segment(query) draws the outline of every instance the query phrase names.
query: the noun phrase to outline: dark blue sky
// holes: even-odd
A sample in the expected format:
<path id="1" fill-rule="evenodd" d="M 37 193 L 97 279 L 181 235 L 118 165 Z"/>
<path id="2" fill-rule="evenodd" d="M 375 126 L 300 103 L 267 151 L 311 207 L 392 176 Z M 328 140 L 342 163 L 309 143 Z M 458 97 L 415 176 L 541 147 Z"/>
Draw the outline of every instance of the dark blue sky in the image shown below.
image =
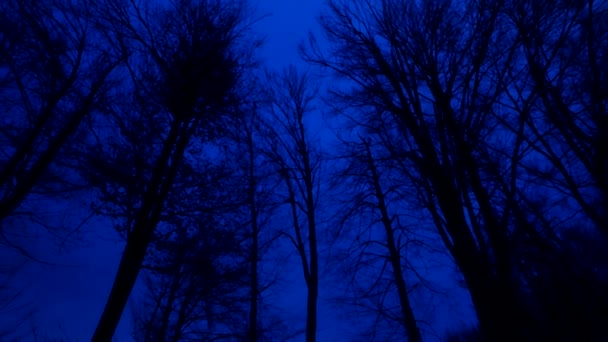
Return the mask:
<path id="1" fill-rule="evenodd" d="M 291 63 L 297 64 L 302 63 L 297 51 L 297 47 L 299 43 L 307 38 L 310 31 L 317 32 L 318 28 L 317 19 L 320 14 L 323 7 L 324 0 L 308 0 L 304 1 L 286 0 L 258 0 L 259 13 L 262 15 L 267 14 L 272 14 L 257 25 L 257 29 L 259 33 L 266 37 L 266 42 L 261 52 L 261 56 L 267 61 L 269 66 L 281 68 Z"/>

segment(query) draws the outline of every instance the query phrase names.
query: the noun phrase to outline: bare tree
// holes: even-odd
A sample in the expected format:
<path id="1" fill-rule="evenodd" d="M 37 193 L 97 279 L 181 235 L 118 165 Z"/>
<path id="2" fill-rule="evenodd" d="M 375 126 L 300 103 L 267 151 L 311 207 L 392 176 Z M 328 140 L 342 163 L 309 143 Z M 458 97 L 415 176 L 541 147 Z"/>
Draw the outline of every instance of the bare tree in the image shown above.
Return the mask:
<path id="1" fill-rule="evenodd" d="M 311 143 L 310 129 L 305 121 L 313 109 L 311 106 L 316 96 L 316 89 L 312 87 L 308 76 L 299 72 L 294 67 L 290 67 L 280 75 L 275 76 L 270 95 L 272 124 L 271 149 L 265 154 L 275 166 L 278 174 L 282 177 L 287 193 L 287 201 L 291 216 L 293 228 L 291 233 L 285 232 L 295 247 L 301 262 L 307 289 L 306 341 L 311 342 L 316 341 L 317 324 L 317 308 L 319 288 L 319 257 L 317 235 L 317 220 L 316 215 L 319 192 L 320 162 L 320 156 Z"/>
<path id="2" fill-rule="evenodd" d="M 48 175 L 50 166 L 55 162 L 62 149 L 78 129 L 82 121 L 90 114 L 103 108 L 107 103 L 108 79 L 115 68 L 123 61 L 125 56 L 119 51 L 112 49 L 96 28 L 95 18 L 87 5 L 78 2 L 59 0 L 33 2 L 11 1 L 0 4 L 0 42 L 2 46 L 0 53 L 0 85 L 3 123 L 0 132 L 0 142 L 3 151 L 0 157 L 0 221 L 12 214 L 39 183 L 43 176 Z"/>
<path id="3" fill-rule="evenodd" d="M 235 128 L 237 147 L 240 153 L 235 153 L 241 161 L 237 166 L 242 174 L 242 179 L 246 201 L 246 207 L 244 217 L 244 225 L 249 226 L 245 237 L 248 242 L 247 246 L 249 255 L 248 262 L 250 266 L 249 281 L 250 295 L 248 329 L 248 341 L 271 340 L 264 318 L 269 316 L 268 308 L 262 308 L 263 293 L 269 289 L 277 280 L 278 272 L 274 275 L 262 273 L 263 263 L 269 264 L 265 257 L 279 234 L 269 226 L 278 204 L 274 191 L 278 185 L 278 180 L 273 175 L 273 168 L 268 166 L 262 152 L 267 149 L 264 145 L 268 132 L 267 124 L 261 117 L 261 111 L 257 110 L 258 105 L 254 104 L 249 113 L 237 122 L 239 129 Z"/>
<path id="4" fill-rule="evenodd" d="M 144 268 L 147 272 L 147 294 L 141 310 L 133 314 L 136 325 L 136 339 L 143 341 L 154 340 L 177 341 L 222 340 L 238 340 L 245 336 L 246 327 L 244 323 L 247 313 L 248 284 L 243 280 L 247 278 L 247 255 L 242 247 L 239 217 L 233 212 L 240 207 L 232 202 L 242 194 L 227 187 L 232 174 L 219 167 L 214 170 L 207 168 L 198 172 L 204 177 L 188 177 L 189 181 L 178 195 L 190 197 L 188 201 L 173 201 L 180 206 L 166 209 L 164 223 L 157 227 L 156 236 L 149 249 Z"/>
<path id="5" fill-rule="evenodd" d="M 608 128 L 606 115 L 607 71 L 605 64 L 608 53 L 603 42 L 608 36 L 608 28 L 605 24 L 608 8 L 604 1 L 561 2 L 550 6 L 546 2 L 512 1 L 505 6 L 505 11 L 521 43 L 522 58 L 528 66 L 524 70 L 528 84 L 521 86 L 520 102 L 530 102 L 529 114 L 524 117 L 527 131 L 526 141 L 556 170 L 552 173 L 536 172 L 539 180 L 564 192 L 577 203 L 588 218 L 600 229 L 606 231 L 606 206 L 608 195 L 607 167 L 608 155 L 606 151 Z M 533 114 L 541 115 L 543 120 L 536 119 Z"/>
<path id="6" fill-rule="evenodd" d="M 349 247 L 337 257 L 344 263 L 348 277 L 358 297 L 355 301 L 362 307 L 365 300 L 377 301 L 377 317 L 396 323 L 404 329 L 409 341 L 421 341 L 422 337 L 411 302 L 410 286 L 406 282 L 405 270 L 407 266 L 404 261 L 403 250 L 408 238 L 407 229 L 401 225 L 399 212 L 394 212 L 396 198 L 404 197 L 400 181 L 388 182 L 387 178 L 395 178 L 395 170 L 391 168 L 383 168 L 378 158 L 373 155 L 371 138 L 359 138 L 361 141 L 342 141 L 348 151 L 337 158 L 345 164 L 336 175 L 337 188 L 344 198 L 344 207 L 340 211 L 338 229 L 333 239 L 339 244 L 349 243 Z M 380 339 L 388 339 L 386 334 L 373 334 Z M 393 308 L 395 299 L 399 303 L 397 313 Z M 402 329 L 396 339 L 402 339 Z M 396 299 L 388 293 L 396 293 Z M 356 281 L 355 277 L 360 277 L 362 281 Z M 391 330 L 378 328 L 373 326 L 377 330 Z M 362 270 L 370 267 L 369 271 Z M 391 275 L 386 276 L 385 271 Z"/>
<path id="7" fill-rule="evenodd" d="M 438 233 L 463 274 L 478 316 L 481 330 L 488 340 L 519 339 L 548 332 L 531 312 L 522 274 L 527 273 L 526 256 L 520 253 L 517 246 L 524 239 L 538 247 L 550 245 L 548 236 L 553 225 L 543 226 L 543 215 L 528 215 L 530 206 L 516 181 L 523 144 L 499 145 L 500 139 L 523 139 L 519 130 L 509 132 L 497 122 L 501 108 L 499 104 L 510 82 L 510 73 L 516 60 L 519 43 L 503 13 L 502 1 L 472 1 L 458 4 L 441 0 L 416 3 L 387 0 L 371 1 L 329 1 L 329 13 L 320 20 L 331 46 L 327 55 L 313 42 L 305 57 L 312 62 L 328 69 L 351 82 L 346 91 L 334 91 L 334 101 L 341 101 L 363 112 L 390 113 L 401 133 L 403 150 L 398 156 L 407 162 L 409 178 L 419 189 L 419 202 L 424 206 Z M 505 163 L 500 153 L 510 155 L 512 164 Z"/>
<path id="8" fill-rule="evenodd" d="M 127 241 L 110 294 L 92 341 L 107 341 L 112 337 L 140 271 L 157 226 L 162 219 L 163 212 L 186 153 L 194 136 L 209 140 L 211 130 L 219 131 L 221 118 L 230 113 L 237 101 L 237 86 L 243 70 L 247 67 L 250 45 L 239 45 L 249 22 L 245 16 L 246 8 L 244 2 L 202 1 L 176 1 L 168 4 L 124 2 L 118 0 L 105 2 L 96 10 L 107 15 L 103 25 L 115 35 L 115 44 L 133 53 L 126 70 L 131 74 L 130 105 L 115 108 L 114 123 L 119 129 L 118 136 L 109 138 L 107 133 L 98 131 L 100 153 L 106 150 L 108 158 L 91 161 L 101 173 L 100 184 L 106 193 L 118 195 L 115 207 L 127 213 L 123 226 Z M 103 182 L 103 173 L 121 180 L 113 183 Z M 126 196 L 129 188 L 134 189 L 134 196 Z M 113 145 L 108 143 L 112 138 L 117 142 Z"/>
<path id="9" fill-rule="evenodd" d="M 23 339 L 21 321 L 33 321 L 35 305 L 20 297 L 27 292 L 21 273 L 21 263 L 23 257 L 39 262 L 41 258 L 30 250 L 38 234 L 30 234 L 37 227 L 46 227 L 52 238 L 68 239 L 61 227 L 54 226 L 37 201 L 57 202 L 78 189 L 65 175 L 70 171 L 66 168 L 67 150 L 78 143 L 80 130 L 89 117 L 104 110 L 112 96 L 111 87 L 115 84 L 117 67 L 124 61 L 125 55 L 113 48 L 96 27 L 96 18 L 87 4 L 78 1 L 64 0 L 20 1 L 9 0 L 0 3 L 0 241 L 3 257 L 0 311 L 12 317 L 3 319 L 11 334 L 4 335 L 2 339 Z M 46 239 L 44 247 L 53 244 Z"/>

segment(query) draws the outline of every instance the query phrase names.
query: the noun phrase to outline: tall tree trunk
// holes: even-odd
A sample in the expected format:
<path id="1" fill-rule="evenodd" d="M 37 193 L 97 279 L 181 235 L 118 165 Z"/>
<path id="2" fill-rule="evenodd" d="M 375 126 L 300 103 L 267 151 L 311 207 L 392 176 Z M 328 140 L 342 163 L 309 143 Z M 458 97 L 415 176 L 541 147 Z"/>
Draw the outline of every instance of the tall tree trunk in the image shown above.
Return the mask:
<path id="1" fill-rule="evenodd" d="M 295 243 L 299 255 L 301 260 L 304 276 L 307 288 L 307 304 L 306 327 L 306 342 L 316 341 L 316 316 L 317 308 L 318 286 L 318 281 L 316 273 L 314 275 L 312 269 L 313 261 L 309 262 L 309 258 L 307 255 L 304 240 L 302 236 L 301 227 L 298 220 L 297 209 L 297 205 L 295 197 L 295 193 L 291 184 L 291 180 L 287 177 L 286 181 L 289 194 L 289 200 L 296 238 Z M 310 259 L 312 259 L 312 253 L 313 247 L 316 252 L 316 243 L 315 246 L 310 246 L 311 254 Z M 309 244 L 310 242 L 310 233 L 309 235 Z M 310 228 L 310 221 L 309 223 L 309 230 Z"/>
<path id="2" fill-rule="evenodd" d="M 151 236 L 149 230 L 143 231 L 139 229 L 137 234 L 133 233 L 127 243 L 120 262 L 110 295 L 92 338 L 91 342 L 107 342 L 111 341 L 119 322 L 132 290 L 134 286 L 141 268 Z"/>
<path id="3" fill-rule="evenodd" d="M 300 74 L 293 66 L 277 77 L 278 82 L 272 85 L 274 92 L 271 96 L 273 100 L 273 113 L 278 121 L 283 123 L 284 132 L 275 131 L 277 137 L 283 134 L 289 137 L 289 144 L 282 138 L 277 139 L 277 147 L 282 147 L 284 154 L 271 152 L 284 179 L 289 193 L 288 203 L 290 204 L 295 236 L 292 240 L 300 256 L 307 288 L 306 342 L 316 342 L 318 294 L 319 290 L 317 231 L 315 212 L 315 186 L 319 186 L 314 179 L 315 173 L 318 169 L 318 159 L 311 160 L 311 156 L 316 157 L 307 140 L 304 119 L 305 115 L 311 110 L 310 104 L 316 96 L 317 89 L 308 89 L 310 85 L 306 74 Z M 300 223 L 299 213 L 302 213 L 307 222 L 307 235 L 306 243 L 303 233 L 303 228 Z"/>
<path id="4" fill-rule="evenodd" d="M 308 221 L 308 234 L 310 257 L 310 276 L 308 286 L 307 319 L 306 338 L 307 342 L 316 342 L 317 318 L 318 286 L 318 252 L 316 232 L 315 202 L 314 197 L 313 171 L 312 171 L 309 152 L 305 140 L 305 132 L 304 125 L 302 120 L 303 116 L 299 116 L 299 122 L 300 134 L 302 138 L 302 144 L 301 148 L 304 167 L 304 177 L 306 192 L 306 213 Z"/>
<path id="5" fill-rule="evenodd" d="M 131 232 L 128 236 L 127 241 L 108 300 L 91 341 L 98 342 L 110 341 L 115 332 L 129 297 L 133 289 L 145 257 L 147 249 L 153 237 L 156 226 L 159 221 L 165 199 L 171 187 L 190 137 L 196 125 L 192 123 L 174 121 L 168 137 L 164 144 L 151 179 L 150 184 L 144 198 L 144 202 L 136 218 Z"/>
<path id="6" fill-rule="evenodd" d="M 306 331 L 306 342 L 316 342 L 317 318 L 317 313 L 318 291 L 318 277 L 312 276 L 308 284 L 307 297 L 307 308 Z"/>
<path id="7" fill-rule="evenodd" d="M 251 273 L 250 288 L 251 291 L 249 319 L 249 342 L 255 342 L 258 340 L 258 333 L 257 328 L 258 320 L 257 316 L 258 308 L 259 286 L 258 275 L 259 243 L 259 236 L 258 215 L 256 203 L 256 197 L 255 160 L 252 132 L 250 130 L 247 134 L 247 140 L 249 156 L 249 166 L 248 170 L 249 184 L 249 210 L 250 208 L 252 242 L 250 258 Z"/>

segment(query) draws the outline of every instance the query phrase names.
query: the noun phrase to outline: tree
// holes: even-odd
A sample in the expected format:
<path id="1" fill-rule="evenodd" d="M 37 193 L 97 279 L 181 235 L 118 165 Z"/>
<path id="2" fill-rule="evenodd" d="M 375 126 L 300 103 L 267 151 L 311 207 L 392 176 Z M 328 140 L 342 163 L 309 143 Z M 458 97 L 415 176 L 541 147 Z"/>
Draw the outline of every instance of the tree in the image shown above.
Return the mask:
<path id="1" fill-rule="evenodd" d="M 248 65 L 250 45 L 240 45 L 249 23 L 245 15 L 245 4 L 241 2 L 199 1 L 177 1 L 166 4 L 155 3 L 139 4 L 117 0 L 104 3 L 97 10 L 108 15 L 102 24 L 116 36 L 115 45 L 133 53 L 126 68 L 132 78 L 126 89 L 131 89 L 131 105 L 116 108 L 114 118 L 118 133 L 114 144 L 108 144 L 108 134 L 104 132 L 105 139 L 98 144 L 99 155 L 106 155 L 107 159 L 90 160 L 101 172 L 95 176 L 105 194 L 114 194 L 114 207 L 127 214 L 122 228 L 127 238 L 126 244 L 111 292 L 93 338 L 94 341 L 107 341 L 112 337 L 145 259 L 148 248 L 154 237 L 157 225 L 162 221 L 164 209 L 187 151 L 195 137 L 204 140 L 211 138 L 211 132 L 219 130 L 222 117 L 229 115 L 237 103 L 237 89 L 242 73 Z M 104 182 L 103 174 L 116 178 L 111 182 Z M 126 193 L 130 187 L 133 191 L 129 197 Z M 147 139 L 139 142 L 140 135 Z"/>
<path id="2" fill-rule="evenodd" d="M 27 292 L 23 287 L 21 259 L 25 257 L 38 263 L 42 258 L 31 251 L 36 234 L 31 234 L 32 230 L 41 226 L 48 229 L 52 237 L 67 238 L 59 228 L 52 225 L 38 201 L 55 203 L 78 189 L 65 175 L 70 172 L 65 163 L 68 158 L 66 151 L 79 142 L 79 132 L 88 118 L 103 111 L 112 98 L 111 86 L 115 83 L 117 67 L 124 61 L 125 55 L 113 48 L 96 27 L 96 18 L 87 5 L 77 1 L 64 0 L 18 1 L 9 0 L 0 3 L 0 237 L 3 256 L 1 295 L 2 315 L 11 315 L 3 320 L 10 330 L 2 339 L 22 339 L 20 323 L 33 320 L 33 303 L 23 303 L 22 294 Z"/>
<path id="3" fill-rule="evenodd" d="M 271 137 L 270 149 L 266 154 L 269 159 L 276 167 L 276 171 L 281 177 L 287 193 L 286 202 L 289 206 L 293 229 L 292 233 L 285 233 L 294 245 L 302 265 L 307 292 L 306 342 L 316 342 L 317 322 L 317 308 L 319 288 L 319 257 L 317 235 L 317 219 L 316 215 L 319 190 L 320 165 L 321 161 L 319 154 L 311 144 L 310 131 L 305 121 L 312 110 L 312 103 L 315 99 L 316 91 L 311 85 L 308 76 L 299 72 L 294 67 L 290 67 L 281 74 L 275 77 L 275 81 L 270 88 L 272 91 L 269 97 L 271 114 L 276 126 L 272 127 L 273 131 Z"/>
<path id="4" fill-rule="evenodd" d="M 566 193 L 577 203 L 588 218 L 601 230 L 607 231 L 606 219 L 608 191 L 607 168 L 608 155 L 606 151 L 608 128 L 606 112 L 608 70 L 605 66 L 607 51 L 603 42 L 608 36 L 608 28 L 604 23 L 608 12 L 605 3 L 596 1 L 562 2 L 548 9 L 544 2 L 515 1 L 507 3 L 505 10 L 521 43 L 521 50 L 527 67 L 525 76 L 529 83 L 522 89 L 521 100 L 531 103 L 530 113 L 524 117 L 529 134 L 525 139 L 556 171 L 550 175 L 539 173 L 539 180 Z M 533 119 L 531 115 L 537 113 L 542 116 L 542 120 Z"/>
<path id="5" fill-rule="evenodd" d="M 10 0 L 0 5 L 0 33 L 2 48 L 0 52 L 0 68 L 3 72 L 0 81 L 1 99 L 3 122 L 0 137 L 3 153 L 0 157 L 0 221 L 14 213 L 28 195 L 40 184 L 40 180 L 50 173 L 49 169 L 78 129 L 82 121 L 93 112 L 98 111 L 106 105 L 110 75 L 125 57 L 122 53 L 111 48 L 95 28 L 95 18 L 87 5 L 71 1 L 53 0 L 26 2 Z"/>
<path id="6" fill-rule="evenodd" d="M 273 170 L 265 159 L 263 153 L 268 148 L 264 144 L 264 138 L 268 137 L 269 131 L 268 125 L 261 116 L 262 111 L 258 110 L 258 106 L 262 101 L 255 99 L 252 108 L 248 108 L 247 113 L 235 121 L 234 136 L 235 147 L 232 154 L 237 162 L 235 166 L 240 177 L 240 183 L 239 187 L 246 203 L 243 208 L 242 222 L 246 244 L 246 252 L 250 270 L 248 279 L 250 292 L 249 305 L 249 313 L 247 339 L 251 341 L 269 340 L 278 338 L 280 333 L 272 330 L 275 323 L 267 322 L 264 318 L 269 316 L 269 307 L 263 307 L 263 295 L 276 281 L 279 276 L 279 271 L 274 275 L 264 274 L 263 267 L 268 265 L 267 255 L 278 235 L 271 225 L 271 221 L 278 205 L 274 191 L 278 185 L 278 181 L 273 175 Z"/>
<path id="7" fill-rule="evenodd" d="M 377 315 L 391 321 L 396 320 L 399 325 L 404 328 L 409 341 L 421 341 L 422 337 L 411 302 L 408 285 L 406 281 L 403 251 L 404 240 L 408 239 L 408 234 L 401 225 L 398 213 L 394 212 L 396 198 L 402 197 L 400 186 L 387 182 L 387 178 L 394 178 L 394 171 L 388 166 L 386 175 L 381 168 L 382 161 L 373 155 L 371 139 L 359 137 L 360 141 L 341 141 L 348 150 L 347 154 L 338 158 L 346 163 L 336 175 L 336 182 L 344 187 L 343 193 L 345 204 L 338 224 L 339 230 L 334 238 L 343 244 L 348 236 L 353 236 L 352 247 L 347 249 L 344 257 L 339 256 L 346 265 L 347 273 L 351 279 L 359 276 L 362 280 L 356 295 L 364 296 L 356 302 L 364 302 L 366 297 L 378 301 Z M 398 303 L 398 313 L 392 312 L 392 303 L 395 299 Z M 387 267 L 391 275 L 385 277 Z M 389 294 L 396 292 L 396 299 Z M 357 229 L 358 223 L 365 228 Z M 360 283 L 353 279 L 352 283 Z M 365 268 L 371 268 L 366 273 Z M 388 337 L 381 335 L 380 339 Z M 374 142 L 376 146 L 380 143 Z"/>
<path id="8" fill-rule="evenodd" d="M 147 294 L 141 310 L 134 313 L 136 339 L 141 341 L 158 340 L 170 341 L 227 340 L 239 340 L 244 336 L 248 284 L 242 280 L 247 277 L 247 256 L 243 248 L 240 233 L 240 221 L 234 212 L 239 206 L 233 203 L 241 194 L 228 186 L 233 175 L 222 166 L 209 166 L 200 171 L 190 170 L 191 176 L 182 178 L 189 180 L 176 195 L 187 197 L 187 201 L 173 200 L 179 207 L 166 208 L 164 224 L 157 226 L 156 235 L 149 249 L 144 268 L 147 272 Z"/>
<path id="9" fill-rule="evenodd" d="M 425 208 L 439 235 L 463 274 L 476 310 L 482 334 L 490 341 L 548 337 L 551 333 L 545 321 L 547 315 L 536 317 L 531 313 L 540 300 L 529 294 L 529 278 L 532 264 L 550 268 L 551 261 L 526 254 L 524 250 L 559 250 L 555 236 L 559 224 L 556 216 L 548 216 L 549 207 L 531 199 L 525 187 L 533 184 L 520 182 L 522 159 L 533 158 L 523 143 L 525 132 L 520 129 L 523 120 L 518 111 L 509 111 L 520 125 L 514 130 L 504 126 L 504 101 L 518 80 L 513 74 L 519 64 L 519 38 L 512 30 L 502 1 L 472 1 L 458 4 L 442 0 L 420 3 L 381 0 L 377 1 L 330 1 L 328 14 L 322 16 L 321 23 L 331 46 L 327 55 L 314 43 L 305 55 L 308 60 L 350 81 L 348 87 L 334 92 L 334 99 L 364 112 L 389 113 L 400 130 L 404 152 L 399 155 L 409 167 L 408 177 L 419 189 L 419 202 Z M 506 140 L 516 143 L 501 144 Z M 559 207 L 551 201 L 554 210 Z"/>

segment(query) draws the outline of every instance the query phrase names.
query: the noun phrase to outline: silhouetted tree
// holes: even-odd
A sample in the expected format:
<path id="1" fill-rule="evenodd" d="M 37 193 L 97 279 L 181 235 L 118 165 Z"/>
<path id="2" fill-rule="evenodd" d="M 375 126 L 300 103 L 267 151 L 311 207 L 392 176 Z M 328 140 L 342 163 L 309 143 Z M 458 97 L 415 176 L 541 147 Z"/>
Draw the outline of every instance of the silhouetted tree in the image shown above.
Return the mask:
<path id="1" fill-rule="evenodd" d="M 49 175 L 51 167 L 86 117 L 107 105 L 109 89 L 108 79 L 115 68 L 121 63 L 125 56 L 119 51 L 114 50 L 95 28 L 95 18 L 87 5 L 78 2 L 59 0 L 28 2 L 10 0 L 0 4 L 0 68 L 2 72 L 0 79 L 2 127 L 0 131 L 0 145 L 3 151 L 0 157 L 0 220 L 14 213 L 28 195 L 39 185 L 42 178 Z"/>
<path id="2" fill-rule="evenodd" d="M 549 173 L 537 172 L 538 180 L 565 193 L 578 204 L 587 217 L 601 230 L 607 230 L 608 158 L 607 150 L 608 122 L 606 107 L 608 88 L 608 70 L 606 66 L 608 51 L 603 43 L 608 37 L 606 22 L 608 10 L 605 3 L 592 1 L 561 2 L 550 6 L 546 1 L 506 1 L 505 11 L 520 41 L 523 58 L 527 66 L 525 77 L 530 83 L 521 87 L 520 101 L 526 101 L 531 104 L 525 119 L 528 134 L 526 140 L 554 170 Z M 541 116 L 542 120 L 535 118 L 534 114 Z"/>
<path id="3" fill-rule="evenodd" d="M 226 187 L 232 174 L 216 166 L 197 171 L 191 170 L 189 178 L 180 174 L 180 178 L 189 180 L 177 195 L 188 200 L 176 200 L 171 203 L 178 203 L 178 208 L 170 205 L 166 209 L 164 223 L 157 227 L 156 236 L 150 246 L 144 268 L 148 271 L 146 296 L 141 310 L 134 313 L 136 339 L 141 341 L 158 340 L 168 341 L 209 340 L 241 340 L 246 332 L 245 320 L 247 313 L 248 284 L 243 280 L 247 278 L 247 256 L 242 246 L 240 221 L 233 212 L 238 206 L 233 205 L 235 198 L 241 194 Z"/>
<path id="4" fill-rule="evenodd" d="M 396 157 L 403 159 L 409 167 L 408 177 L 418 188 L 418 201 L 424 206 L 438 233 L 463 274 L 476 310 L 482 333 L 489 340 L 503 340 L 545 338 L 552 335 L 545 316 L 537 317 L 534 313 L 539 301 L 530 290 L 526 276 L 532 273 L 531 263 L 551 268 L 552 261 L 527 254 L 523 250 L 559 250 L 555 236 L 559 226 L 556 216 L 541 202 L 532 199 L 526 187 L 541 190 L 531 183 L 521 183 L 520 178 L 523 173 L 521 160 L 534 158 L 522 143 L 526 133 L 519 128 L 524 121 L 518 111 L 504 105 L 511 87 L 519 87 L 514 72 L 520 64 L 520 37 L 513 31 L 503 1 L 472 1 L 458 4 L 441 0 L 416 3 L 387 0 L 373 1 L 329 1 L 329 13 L 320 20 L 331 46 L 327 54 L 313 43 L 306 56 L 309 61 L 333 71 L 336 75 L 351 81 L 344 91 L 335 90 L 333 101 L 340 101 L 363 112 L 390 113 L 401 133 L 403 149 Z M 503 110 L 515 117 L 516 129 L 505 127 Z M 539 40 L 545 35 L 535 34 Z M 509 139 L 515 143 L 504 144 Z"/>
<path id="5" fill-rule="evenodd" d="M 113 49 L 95 26 L 96 17 L 91 13 L 87 5 L 77 1 L 59 0 L 25 1 L 7 0 L 0 4 L 0 244 L 2 254 L 0 297 L 0 312 L 3 316 L 2 340 L 20 340 L 24 338 L 22 322 L 32 322 L 36 304 L 20 297 L 30 289 L 21 275 L 22 256 L 37 262 L 49 256 L 34 255 L 32 243 L 40 233 L 30 234 L 38 227 L 48 228 L 51 236 L 64 238 L 62 228 L 52 225 L 47 214 L 50 210 L 56 216 L 57 208 L 45 209 L 79 188 L 65 174 L 70 172 L 66 167 L 66 149 L 79 143 L 78 133 L 87 119 L 103 110 L 113 97 L 111 87 L 115 84 L 117 67 L 126 57 L 119 51 Z"/>
<path id="6" fill-rule="evenodd" d="M 243 234 L 245 241 L 245 252 L 248 256 L 249 272 L 248 278 L 250 291 L 248 328 L 247 337 L 248 341 L 275 340 L 280 339 L 281 332 L 273 330 L 277 322 L 267 321 L 273 314 L 268 306 L 263 305 L 263 293 L 268 290 L 279 278 L 281 272 L 264 272 L 262 270 L 281 266 L 267 259 L 268 254 L 278 236 L 279 229 L 272 226 L 272 219 L 279 204 L 275 191 L 280 181 L 274 174 L 274 169 L 264 157 L 264 151 L 268 149 L 266 145 L 266 139 L 270 131 L 265 120 L 261 116 L 262 111 L 257 109 L 264 102 L 257 99 L 244 115 L 234 122 L 233 137 L 235 148 L 230 150 L 235 162 L 235 167 L 239 175 L 241 194 L 246 203 L 241 210 Z"/>
<path id="7" fill-rule="evenodd" d="M 116 45 L 133 53 L 127 67 L 132 83 L 125 86 L 130 97 L 114 109 L 113 123 L 119 132 L 113 137 L 105 131 L 97 132 L 99 156 L 90 161 L 98 172 L 94 176 L 105 194 L 115 194 L 113 208 L 123 213 L 122 229 L 127 239 L 125 247 L 108 301 L 93 337 L 93 341 L 107 341 L 113 335 L 142 266 L 148 247 L 153 240 L 157 225 L 163 220 L 163 213 L 184 159 L 189 157 L 188 152 L 194 141 L 205 141 L 220 130 L 222 117 L 231 114 L 238 102 L 237 89 L 243 71 L 248 66 L 251 46 L 241 40 L 249 23 L 244 2 L 196 1 L 177 1 L 166 4 L 152 2 L 138 4 L 116 0 L 103 3 L 96 10 L 108 15 L 102 24 L 114 33 Z M 104 180 L 106 176 L 114 179 L 112 183 Z"/>
<path id="8" fill-rule="evenodd" d="M 292 66 L 279 75 L 272 75 L 269 96 L 273 132 L 270 137 L 270 150 L 265 153 L 268 159 L 274 164 L 286 190 L 293 230 L 285 233 L 294 245 L 301 262 L 307 290 L 306 342 L 316 342 L 317 324 L 317 313 L 319 286 L 319 260 L 316 211 L 319 194 L 320 170 L 321 159 L 318 151 L 311 142 L 311 132 L 306 121 L 312 110 L 312 105 L 317 92 L 307 75 L 300 72 Z"/>
<path id="9" fill-rule="evenodd" d="M 376 301 L 377 316 L 391 322 L 396 321 L 404 329 L 409 341 L 420 341 L 422 337 L 416 320 L 409 293 L 410 288 L 406 281 L 403 250 L 408 238 L 406 229 L 401 226 L 399 215 L 393 211 L 396 206 L 395 199 L 401 197 L 402 183 L 389 183 L 386 178 L 394 178 L 395 172 L 388 167 L 386 174 L 379 164 L 383 163 L 373 155 L 371 138 L 357 138 L 361 141 L 342 141 L 347 150 L 339 159 L 345 163 L 336 175 L 337 189 L 342 189 L 345 203 L 339 214 L 338 231 L 335 236 L 336 244 L 349 244 L 349 248 L 337 256 L 343 263 L 351 283 L 357 292 L 355 302 L 360 303 L 367 301 Z M 374 334 L 380 339 L 388 339 L 387 335 Z M 397 312 L 394 312 L 394 300 L 399 303 Z M 402 329 L 398 339 L 402 339 Z M 362 278 L 357 282 L 356 277 Z"/>

